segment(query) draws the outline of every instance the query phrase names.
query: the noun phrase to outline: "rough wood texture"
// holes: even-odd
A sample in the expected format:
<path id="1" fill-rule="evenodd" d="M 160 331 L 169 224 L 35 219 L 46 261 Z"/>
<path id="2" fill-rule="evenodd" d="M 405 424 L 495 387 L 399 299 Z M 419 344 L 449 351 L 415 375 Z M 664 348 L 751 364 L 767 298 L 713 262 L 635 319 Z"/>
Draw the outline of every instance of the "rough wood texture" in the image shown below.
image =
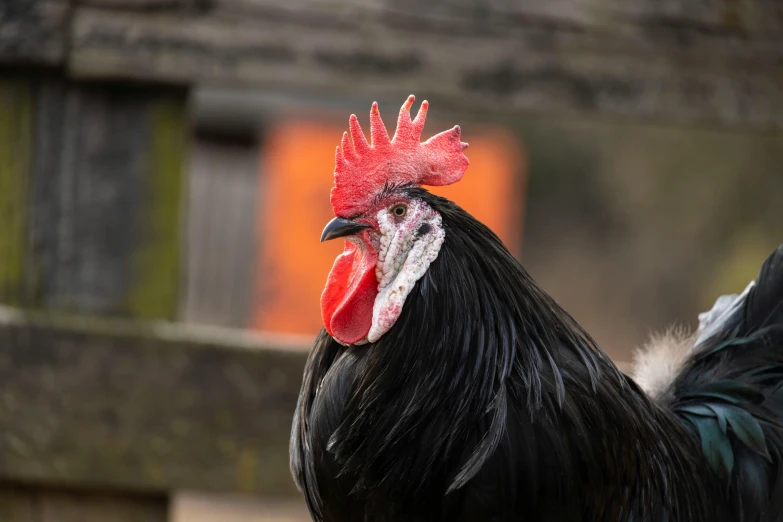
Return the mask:
<path id="1" fill-rule="evenodd" d="M 262 342 L 230 332 L 193 330 L 165 324 L 111 322 L 77 317 L 60 319 L 3 309 L 0 317 L 0 435 L 0 480 L 66 485 L 70 488 L 101 487 L 132 491 L 165 492 L 177 489 L 288 495 L 296 492 L 288 470 L 288 437 L 305 358 L 303 351 L 280 350 L 277 341 Z"/>
<path id="2" fill-rule="evenodd" d="M 180 226 L 180 211 L 183 183 L 187 129 L 185 110 L 186 91 L 177 89 L 78 84 L 46 76 L 36 84 L 35 160 L 30 177 L 30 252 L 27 268 L 34 283 L 34 306 L 142 318 L 174 319 L 178 307 Z"/>
<path id="3" fill-rule="evenodd" d="M 22 304 L 28 292 L 25 277 L 25 264 L 27 260 L 27 240 L 28 210 L 26 204 L 30 169 L 33 151 L 33 85 L 23 78 L 9 76 L 0 79 L 0 301 L 12 304 Z"/>
<path id="4" fill-rule="evenodd" d="M 181 225 L 181 210 L 185 184 L 185 174 L 188 140 L 190 132 L 186 108 L 187 95 L 184 90 L 167 93 L 164 89 L 154 87 L 148 98 L 147 141 L 141 151 L 135 151 L 145 162 L 142 169 L 141 204 L 136 209 L 134 228 L 136 243 L 132 260 L 130 278 L 131 284 L 127 302 L 128 314 L 136 318 L 159 319 L 175 319 L 179 308 Z"/>
<path id="5" fill-rule="evenodd" d="M 10 487 L 5 485 L 0 485 L 0 519 L 6 522 L 39 522 L 41 517 L 39 509 L 35 503 L 35 497 L 30 491 L 26 489 Z"/>
<path id="6" fill-rule="evenodd" d="M 162 497 L 131 496 L 99 494 L 68 493 L 44 489 L 0 484 L 0 519 L 4 522 L 166 522 L 168 518 L 168 502 Z"/>
<path id="7" fill-rule="evenodd" d="M 57 64 L 64 60 L 71 0 L 1 0 L 0 5 L 0 62 L 44 64 Z"/>
<path id="8" fill-rule="evenodd" d="M 187 248 L 186 291 L 182 305 L 181 321 L 241 328 L 247 327 L 253 312 L 253 282 L 257 265 L 257 236 L 256 232 L 261 154 L 256 143 L 238 143 L 234 141 L 224 141 L 206 136 L 193 141 L 188 184 Z"/>
<path id="9" fill-rule="evenodd" d="M 442 0 L 430 3 L 378 0 L 363 2 L 345 0 L 278 2 L 271 0 L 215 0 L 142 12 L 131 2 L 116 1 L 110 11 L 80 6 L 75 13 L 70 67 L 74 73 L 87 76 L 150 79 L 174 82 L 218 82 L 245 83 L 271 88 L 347 95 L 404 96 L 411 90 L 457 108 L 501 110 L 521 109 L 578 111 L 679 122 L 775 128 L 783 127 L 783 7 L 771 0 L 748 2 L 713 0 L 706 2 L 636 0 L 632 2 L 563 0 L 548 2 L 479 2 L 472 0 Z"/>

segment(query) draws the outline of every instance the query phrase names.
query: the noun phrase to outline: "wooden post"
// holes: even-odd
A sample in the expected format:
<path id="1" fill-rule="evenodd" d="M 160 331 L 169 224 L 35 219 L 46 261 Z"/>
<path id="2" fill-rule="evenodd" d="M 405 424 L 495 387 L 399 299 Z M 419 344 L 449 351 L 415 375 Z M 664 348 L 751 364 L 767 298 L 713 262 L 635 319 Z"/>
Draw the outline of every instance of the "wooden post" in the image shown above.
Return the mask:
<path id="1" fill-rule="evenodd" d="M 26 292 L 25 273 L 27 250 L 28 212 L 27 199 L 32 161 L 33 123 L 33 93 L 29 82 L 17 77 L 1 76 L 0 81 L 0 299 L 7 303 L 17 305 L 23 303 Z"/>
<path id="2" fill-rule="evenodd" d="M 178 308 L 180 233 L 180 214 L 183 190 L 187 131 L 186 102 L 188 91 L 184 88 L 70 81 L 56 76 L 36 74 L 5 75 L 0 82 L 0 213 L 0 301 L 18 306 L 150 319 L 174 319 Z"/>
<path id="3" fill-rule="evenodd" d="M 150 319 L 174 319 L 178 308 L 181 197 L 183 193 L 187 129 L 186 88 L 72 81 L 55 72 L 23 70 L 0 73 L 0 302 L 22 308 L 61 311 Z M 170 490 L 158 487 L 153 496 L 137 495 L 131 488 L 107 495 L 92 493 L 92 486 L 105 487 L 109 480 L 99 476 L 88 454 L 79 454 L 70 465 L 63 463 L 62 447 L 41 461 L 31 477 L 4 475 L 0 480 L 0 521 L 18 522 L 166 522 Z M 27 419 L 40 424 L 25 431 L 12 413 L 15 393 L 5 380 L 0 395 L 0 424 L 13 419 L 16 428 L 2 430 L 0 437 L 0 461 L 16 458 L 29 463 L 45 440 L 64 430 L 49 424 L 56 416 L 41 411 Z M 74 465 L 84 467 L 94 484 L 55 477 L 72 474 Z M 25 394 L 34 401 L 43 400 L 41 376 L 29 375 L 37 384 Z M 84 439 L 85 418 L 76 416 L 72 440 Z M 7 364 L 14 348 L 5 342 L 0 357 Z M 69 492 L 49 491 L 50 483 L 66 484 Z M 39 363 L 54 353 L 52 346 L 45 346 Z M 94 448 L 96 457 L 111 444 L 106 441 Z M 26 374 L 18 365 L 11 373 Z M 21 488 L 20 483 L 37 484 Z M 60 383 L 58 396 L 65 390 Z"/>

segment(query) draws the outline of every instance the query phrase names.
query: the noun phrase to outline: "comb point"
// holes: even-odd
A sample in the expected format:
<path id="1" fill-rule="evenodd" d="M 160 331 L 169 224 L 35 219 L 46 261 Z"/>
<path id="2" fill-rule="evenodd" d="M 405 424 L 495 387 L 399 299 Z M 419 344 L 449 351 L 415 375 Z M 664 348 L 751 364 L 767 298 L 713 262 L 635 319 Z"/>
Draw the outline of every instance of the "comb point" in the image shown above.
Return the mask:
<path id="1" fill-rule="evenodd" d="M 370 115 L 370 124 L 371 144 L 373 147 L 387 149 L 390 141 L 387 131 L 383 122 L 379 111 L 377 102 L 373 102 L 372 109 Z"/>
<path id="2" fill-rule="evenodd" d="M 360 155 L 366 152 L 370 148 L 368 143 L 359 123 L 356 115 L 353 113 L 349 119 L 350 134 L 352 139 L 355 152 Z"/>
<path id="3" fill-rule="evenodd" d="M 341 142 L 341 146 L 344 157 L 348 160 L 356 159 L 356 153 L 351 143 L 348 132 L 344 132 L 342 136 Z"/>

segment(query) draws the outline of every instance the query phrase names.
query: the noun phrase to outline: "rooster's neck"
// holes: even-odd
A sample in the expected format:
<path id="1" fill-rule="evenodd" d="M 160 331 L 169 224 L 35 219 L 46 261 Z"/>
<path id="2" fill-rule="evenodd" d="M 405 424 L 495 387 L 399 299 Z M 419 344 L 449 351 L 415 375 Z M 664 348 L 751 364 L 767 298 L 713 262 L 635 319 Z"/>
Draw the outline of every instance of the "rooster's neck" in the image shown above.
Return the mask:
<path id="1" fill-rule="evenodd" d="M 447 477 L 449 490 L 458 489 L 476 475 L 495 450 L 509 420 L 507 412 L 510 403 L 525 405 L 525 413 L 535 420 L 543 408 L 553 411 L 560 408 L 566 399 L 561 363 L 576 365 L 585 370 L 587 389 L 595 389 L 601 379 L 613 379 L 619 387 L 626 381 L 578 324 L 540 289 L 492 231 L 454 204 L 420 189 L 411 189 L 410 196 L 421 198 L 441 214 L 447 235 L 440 253 L 408 297 L 397 322 L 377 343 L 349 348 L 347 352 L 362 362 L 355 367 L 355 389 L 345 409 L 346 419 L 332 438 L 336 460 L 359 476 L 360 488 L 374 489 L 390 478 L 388 469 L 396 469 L 395 459 L 408 451 L 404 448 L 427 446 L 426 455 L 411 456 L 405 465 L 406 481 L 412 490 L 427 489 L 437 482 L 432 477 Z"/>

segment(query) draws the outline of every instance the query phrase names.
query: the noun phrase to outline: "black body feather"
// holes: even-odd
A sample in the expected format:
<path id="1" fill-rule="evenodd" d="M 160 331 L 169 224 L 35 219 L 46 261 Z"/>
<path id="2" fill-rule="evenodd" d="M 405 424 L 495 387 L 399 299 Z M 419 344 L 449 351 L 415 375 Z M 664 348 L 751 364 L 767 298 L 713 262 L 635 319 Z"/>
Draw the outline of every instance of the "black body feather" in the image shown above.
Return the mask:
<path id="1" fill-rule="evenodd" d="M 768 521 L 759 517 L 770 497 L 782 499 L 777 474 L 781 441 L 778 427 L 783 395 L 779 390 L 783 344 L 772 332 L 754 338 L 752 334 L 783 323 L 782 311 L 763 316 L 780 303 L 783 268 L 769 267 L 779 285 L 764 295 L 761 282 L 732 328 L 709 340 L 710 348 L 686 367 L 664 402 L 655 403 L 615 367 L 584 330 L 537 285 L 490 230 L 449 201 L 417 188 L 405 189 L 411 197 L 423 199 L 442 216 L 447 235 L 438 257 L 410 294 L 396 323 L 377 343 L 344 348 L 322 330 L 308 359 L 291 436 L 291 469 L 314 519 L 319 522 L 520 521 Z"/>

